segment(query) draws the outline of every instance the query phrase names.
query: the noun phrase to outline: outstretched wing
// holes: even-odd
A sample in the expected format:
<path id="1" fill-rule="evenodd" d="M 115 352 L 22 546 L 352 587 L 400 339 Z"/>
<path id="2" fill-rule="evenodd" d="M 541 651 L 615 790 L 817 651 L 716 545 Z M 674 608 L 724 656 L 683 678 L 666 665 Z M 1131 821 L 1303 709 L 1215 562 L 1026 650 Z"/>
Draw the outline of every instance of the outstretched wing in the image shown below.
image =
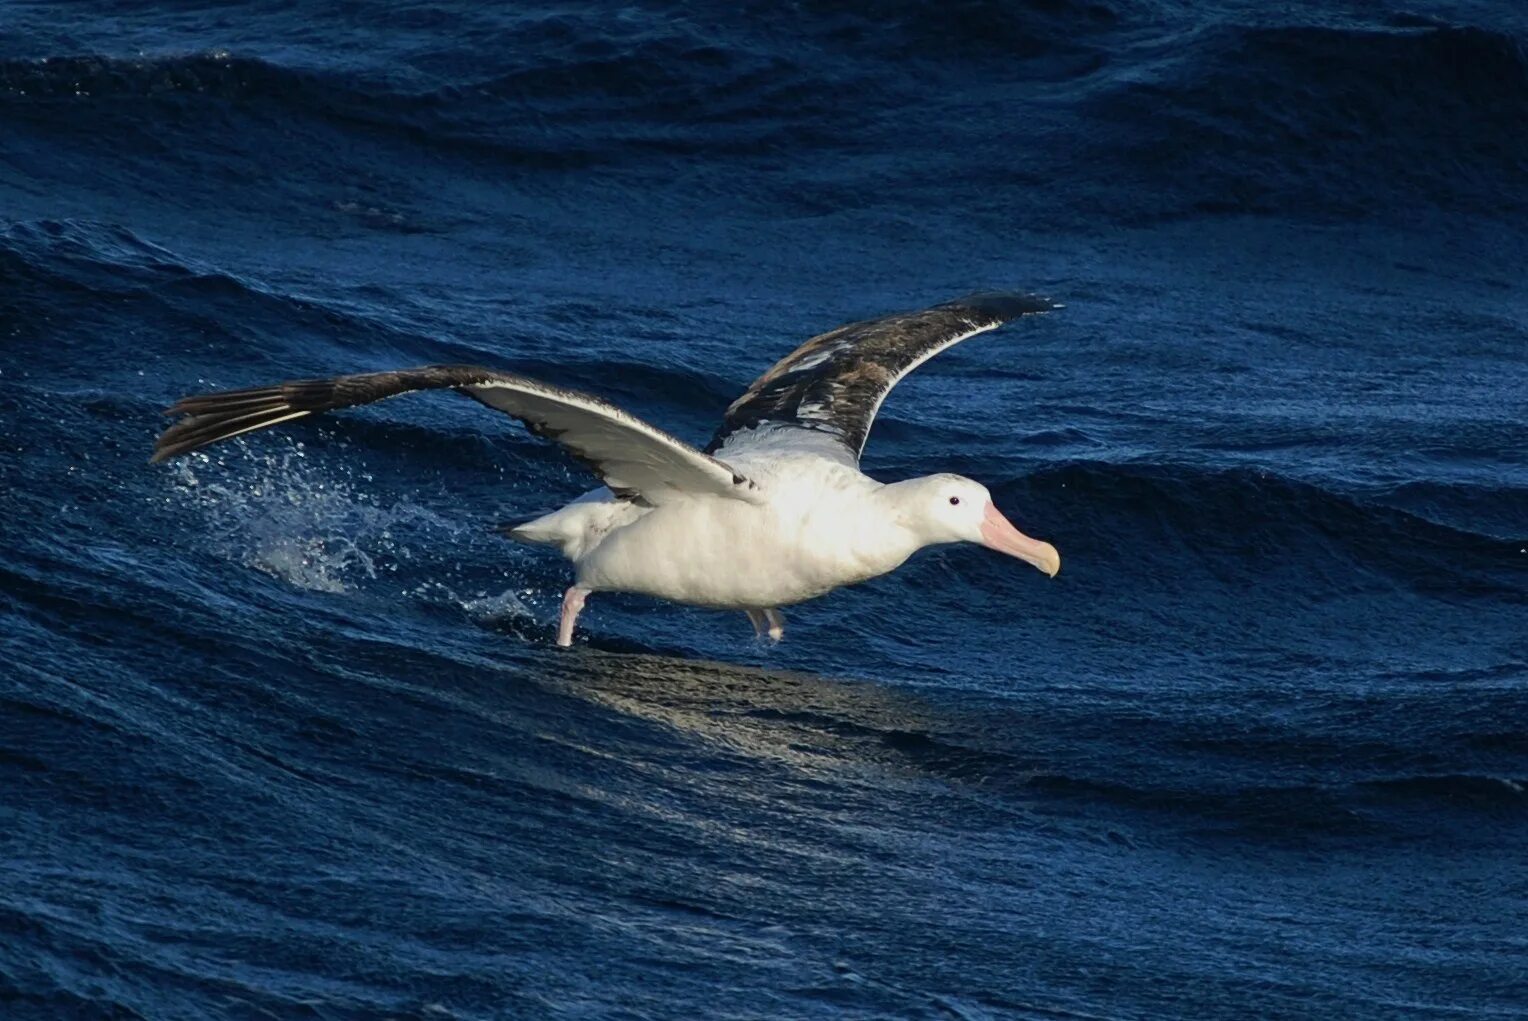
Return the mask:
<path id="1" fill-rule="evenodd" d="M 801 431 L 792 436 L 801 446 L 813 445 L 847 454 L 850 464 L 857 462 L 878 409 L 892 387 L 911 370 L 948 347 L 1021 316 L 1051 311 L 1062 306 L 1033 295 L 995 293 L 974 295 L 915 312 L 895 314 L 846 325 L 807 341 L 754 382 L 746 393 L 728 408 L 722 424 L 705 451 L 739 451 L 773 433 L 772 426 Z"/>
<path id="2" fill-rule="evenodd" d="M 508 373 L 473 366 L 443 365 L 312 380 L 291 381 L 272 386 L 219 392 L 183 398 L 166 412 L 184 416 L 160 435 L 150 461 L 155 463 L 193 451 L 208 444 L 309 415 L 373 402 L 413 391 L 451 389 L 522 421 L 533 433 L 554 440 L 587 465 L 619 496 L 641 498 L 656 505 L 674 493 L 702 493 L 754 500 L 752 483 L 720 461 L 599 398 Z"/>

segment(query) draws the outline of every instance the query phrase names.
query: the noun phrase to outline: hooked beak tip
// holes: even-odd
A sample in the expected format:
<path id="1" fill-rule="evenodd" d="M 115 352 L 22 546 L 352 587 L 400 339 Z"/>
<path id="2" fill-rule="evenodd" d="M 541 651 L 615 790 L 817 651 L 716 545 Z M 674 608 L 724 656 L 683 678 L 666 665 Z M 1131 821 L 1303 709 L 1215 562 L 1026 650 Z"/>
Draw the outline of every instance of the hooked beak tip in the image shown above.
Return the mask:
<path id="1" fill-rule="evenodd" d="M 983 545 L 1025 561 L 1052 578 L 1058 574 L 1061 566 L 1060 554 L 1052 544 L 1031 538 L 1019 531 L 998 512 L 995 506 L 989 502 L 981 529 Z"/>

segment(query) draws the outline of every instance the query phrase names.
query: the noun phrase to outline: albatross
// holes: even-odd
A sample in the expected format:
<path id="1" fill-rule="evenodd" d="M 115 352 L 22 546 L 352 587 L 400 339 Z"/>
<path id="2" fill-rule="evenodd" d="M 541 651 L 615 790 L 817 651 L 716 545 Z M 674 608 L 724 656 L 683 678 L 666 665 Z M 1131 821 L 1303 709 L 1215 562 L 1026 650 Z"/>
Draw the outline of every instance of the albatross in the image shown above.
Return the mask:
<path id="1" fill-rule="evenodd" d="M 571 645 L 577 618 L 591 592 L 633 592 L 700 607 L 744 610 L 759 637 L 779 641 L 785 628 L 781 608 L 890 572 L 923 547 L 965 541 L 1015 557 L 1054 577 L 1061 566 L 1056 548 L 1022 533 L 997 509 L 987 488 L 968 478 L 946 472 L 884 485 L 860 471 L 860 457 L 874 418 L 891 388 L 911 370 L 952 345 L 1015 320 L 1061 307 L 1035 295 L 991 293 L 844 325 L 807 341 L 764 373 L 730 406 L 712 440 L 701 450 L 598 397 L 501 370 L 470 365 L 439 365 L 302 380 L 184 397 L 165 412 L 181 417 L 159 436 L 150 461 L 156 464 L 210 444 L 300 418 L 419 391 L 452 390 L 521 421 L 533 434 L 557 442 L 604 484 L 552 513 L 501 528 L 514 541 L 557 548 L 573 565 L 574 580 L 563 598 L 556 644 Z"/>

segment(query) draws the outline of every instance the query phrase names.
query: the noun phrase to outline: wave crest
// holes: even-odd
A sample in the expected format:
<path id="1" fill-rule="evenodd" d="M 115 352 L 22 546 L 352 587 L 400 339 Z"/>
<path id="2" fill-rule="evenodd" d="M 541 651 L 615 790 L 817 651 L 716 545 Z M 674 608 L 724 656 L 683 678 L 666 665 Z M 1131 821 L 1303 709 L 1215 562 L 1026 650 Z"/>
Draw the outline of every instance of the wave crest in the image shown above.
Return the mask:
<path id="1" fill-rule="evenodd" d="M 1083 541 L 1132 550 L 1132 556 L 1175 559 L 1186 548 L 1217 574 L 1261 585 L 1294 563 L 1309 586 L 1317 577 L 1336 587 L 1354 568 L 1380 572 L 1414 589 L 1528 601 L 1528 557 L 1521 553 L 1528 538 L 1511 539 L 1441 524 L 1405 511 L 1269 472 L 1174 465 L 1084 463 L 1072 465 L 999 486 L 1000 500 L 1024 506 L 1044 505 Z"/>
<path id="2" fill-rule="evenodd" d="M 1305 26 L 1219 28 L 1205 33 L 1185 53 L 1144 74 L 1126 75 L 1090 104 L 1091 111 L 1107 128 L 1102 143 L 1083 150 L 1084 161 L 1105 160 L 1176 200 L 1176 211 L 1332 214 L 1371 213 L 1405 200 L 1491 213 L 1528 209 L 1528 197 L 1515 185 L 1528 165 L 1528 61 L 1521 43 L 1505 33 L 1455 26 L 1342 28 Z"/>

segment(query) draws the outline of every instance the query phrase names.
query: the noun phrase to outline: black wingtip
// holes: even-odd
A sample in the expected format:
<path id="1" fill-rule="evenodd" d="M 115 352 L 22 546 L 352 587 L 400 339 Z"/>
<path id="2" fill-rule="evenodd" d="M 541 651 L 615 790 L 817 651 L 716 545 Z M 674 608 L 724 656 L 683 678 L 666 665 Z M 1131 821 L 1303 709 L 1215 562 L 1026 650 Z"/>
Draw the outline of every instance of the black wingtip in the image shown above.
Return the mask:
<path id="1" fill-rule="evenodd" d="M 1040 294 L 1017 292 L 979 292 L 945 303 L 944 307 L 964 309 L 1005 321 L 1027 315 L 1042 314 L 1065 308 L 1063 304 Z"/>

